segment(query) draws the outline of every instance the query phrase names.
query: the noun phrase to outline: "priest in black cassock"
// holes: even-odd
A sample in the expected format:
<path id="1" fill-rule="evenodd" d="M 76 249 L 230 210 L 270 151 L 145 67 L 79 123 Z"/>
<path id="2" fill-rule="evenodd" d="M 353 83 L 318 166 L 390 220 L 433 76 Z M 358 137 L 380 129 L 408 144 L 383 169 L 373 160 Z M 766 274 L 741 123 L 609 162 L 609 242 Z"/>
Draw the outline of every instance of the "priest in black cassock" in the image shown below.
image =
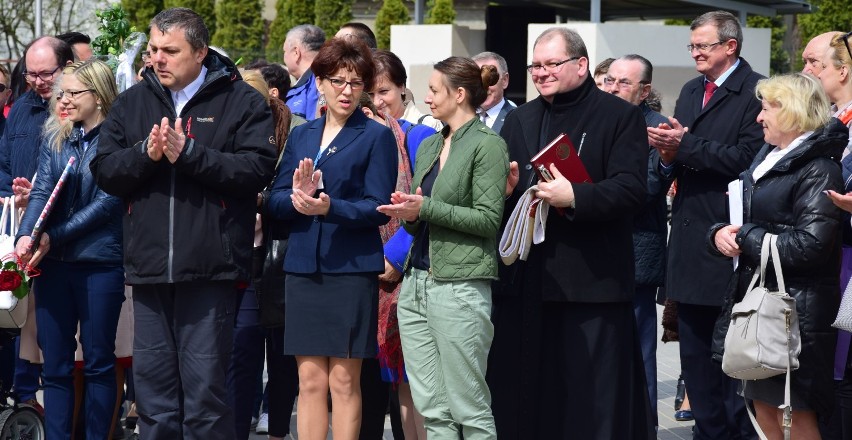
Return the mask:
<path id="1" fill-rule="evenodd" d="M 508 144 L 510 159 L 519 165 L 519 177 L 504 212 L 511 213 L 520 196 L 538 180 L 528 161 L 542 148 L 561 133 L 568 134 L 594 183 L 571 183 L 552 169 L 557 178 L 550 183 L 538 183 L 538 197 L 563 210 L 550 209 L 544 242 L 533 246 L 527 260 L 501 267 L 499 283 L 495 286 L 493 319 L 495 334 L 488 365 L 488 377 L 493 399 L 493 410 L 499 439 L 651 439 L 655 436 L 632 305 L 634 287 L 633 216 L 645 200 L 648 146 L 644 118 L 638 107 L 598 89 L 590 74 L 587 50 L 581 37 L 573 30 L 559 26 L 543 32 L 535 41 L 532 62 L 528 69 L 541 96 L 521 106 L 507 116 L 501 134 Z"/>

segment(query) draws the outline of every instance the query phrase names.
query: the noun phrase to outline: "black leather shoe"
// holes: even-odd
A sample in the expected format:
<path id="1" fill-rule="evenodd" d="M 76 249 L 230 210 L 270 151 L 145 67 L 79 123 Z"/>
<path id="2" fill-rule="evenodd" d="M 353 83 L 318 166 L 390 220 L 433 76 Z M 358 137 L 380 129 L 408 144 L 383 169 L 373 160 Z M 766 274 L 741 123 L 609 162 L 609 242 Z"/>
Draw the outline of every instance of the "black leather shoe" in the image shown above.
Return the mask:
<path id="1" fill-rule="evenodd" d="M 676 410 L 674 416 L 677 421 L 690 421 L 694 420 L 693 414 L 691 410 L 678 410 L 677 412 Z"/>

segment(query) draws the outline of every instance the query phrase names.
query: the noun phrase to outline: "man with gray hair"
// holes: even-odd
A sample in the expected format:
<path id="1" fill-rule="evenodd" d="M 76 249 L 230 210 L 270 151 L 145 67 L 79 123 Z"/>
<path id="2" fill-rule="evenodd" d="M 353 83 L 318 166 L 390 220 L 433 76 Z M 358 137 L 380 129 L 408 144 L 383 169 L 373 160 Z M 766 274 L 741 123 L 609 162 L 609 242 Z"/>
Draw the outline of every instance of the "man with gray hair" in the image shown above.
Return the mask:
<path id="1" fill-rule="evenodd" d="M 564 27 L 546 29 L 535 41 L 531 63 L 527 68 L 540 95 L 508 114 L 500 135 L 507 141 L 509 156 L 519 171 L 510 181 L 506 211 L 510 215 L 526 193 L 538 180 L 534 195 L 556 209 L 549 209 L 546 240 L 530 248 L 527 260 L 501 266 L 493 297 L 494 337 L 487 372 L 498 439 L 650 439 L 655 437 L 633 313 L 633 215 L 646 199 L 647 147 L 644 121 L 639 108 L 598 89 L 590 72 L 587 48 L 577 32 Z M 562 132 L 569 138 L 591 179 L 571 181 L 551 165 L 549 170 L 555 178 L 547 182 L 539 181 L 530 159 Z"/>
<path id="2" fill-rule="evenodd" d="M 715 348 L 720 339 L 714 332 L 716 320 L 722 314 L 728 285 L 733 269 L 731 260 L 705 251 L 708 232 L 715 223 L 730 223 L 726 195 L 728 184 L 748 168 L 764 142 L 763 128 L 756 120 L 762 104 L 754 95 L 755 85 L 761 78 L 740 55 L 743 39 L 740 24 L 735 16 L 725 11 L 704 13 L 692 22 L 690 41 L 686 46 L 701 75 L 683 85 L 671 122 L 647 129 L 649 140 L 662 156 L 656 170 L 665 177 L 678 179 L 673 204 L 666 277 L 667 298 L 678 302 L 678 321 L 681 366 L 695 422 L 694 439 L 748 439 L 757 437 L 746 413 L 744 401 L 736 392 L 740 382 L 729 377 L 722 371 L 719 353 Z M 739 270 L 753 270 L 740 266 Z"/>
<path id="3" fill-rule="evenodd" d="M 505 98 L 504 94 L 509 84 L 509 78 L 508 67 L 505 58 L 494 52 L 482 52 L 472 57 L 472 59 L 478 66 L 491 65 L 496 68 L 500 78 L 496 84 L 489 87 L 486 99 L 478 110 L 478 114 L 483 123 L 499 134 L 507 115 L 516 108 L 515 104 Z"/>
<path id="4" fill-rule="evenodd" d="M 239 289 L 249 280 L 257 195 L 272 180 L 277 154 L 271 111 L 262 96 L 244 82 L 232 61 L 209 48 L 209 32 L 200 16 L 188 8 L 171 8 L 158 13 L 151 22 L 149 45 L 152 66 L 143 70 L 143 80 L 120 95 L 102 126 L 99 148 L 90 166 L 99 186 L 106 192 L 123 198 L 126 205 L 124 221 L 124 262 L 126 282 L 133 286 L 135 330 L 134 343 L 134 378 L 141 439 L 234 439 L 234 417 L 227 400 L 225 380 L 233 345 L 234 310 Z"/>
<path id="5" fill-rule="evenodd" d="M 310 121 L 319 117 L 319 97 L 315 77 L 310 67 L 320 48 L 325 43 L 326 37 L 324 31 L 315 25 L 303 24 L 294 27 L 289 30 L 283 44 L 283 61 L 291 75 L 296 79 L 296 83 L 286 94 L 285 102 L 294 114 L 301 116 Z"/>
<path id="6" fill-rule="evenodd" d="M 656 420 L 657 408 L 657 368 L 656 364 L 657 332 L 656 297 L 658 288 L 664 285 L 667 230 L 667 219 L 666 194 L 672 180 L 660 176 L 656 171 L 660 156 L 656 149 L 648 147 L 647 198 L 641 210 L 634 218 L 633 238 L 635 262 L 635 286 L 633 303 L 645 369 L 646 380 L 653 414 Z M 637 54 L 627 54 L 613 61 L 604 77 L 604 90 L 641 108 L 647 126 L 654 127 L 669 120 L 650 108 L 646 101 L 652 90 L 653 67 L 649 60 Z"/>

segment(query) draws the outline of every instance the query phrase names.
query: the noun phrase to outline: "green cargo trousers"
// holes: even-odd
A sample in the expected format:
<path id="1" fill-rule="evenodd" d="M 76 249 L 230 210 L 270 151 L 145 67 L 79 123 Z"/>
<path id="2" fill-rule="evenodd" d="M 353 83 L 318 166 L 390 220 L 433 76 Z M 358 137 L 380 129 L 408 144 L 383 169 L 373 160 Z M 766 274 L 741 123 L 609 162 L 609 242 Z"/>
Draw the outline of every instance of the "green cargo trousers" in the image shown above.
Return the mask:
<path id="1" fill-rule="evenodd" d="M 496 431 L 491 408 L 491 394 L 485 380 L 488 356 L 494 333 L 490 317 L 492 306 L 490 280 L 437 281 L 426 271 L 411 268 L 402 283 L 398 306 L 398 316 L 401 340 L 410 387 L 415 406 L 424 417 L 428 440 L 458 440 L 460 429 L 466 440 L 496 439 Z"/>

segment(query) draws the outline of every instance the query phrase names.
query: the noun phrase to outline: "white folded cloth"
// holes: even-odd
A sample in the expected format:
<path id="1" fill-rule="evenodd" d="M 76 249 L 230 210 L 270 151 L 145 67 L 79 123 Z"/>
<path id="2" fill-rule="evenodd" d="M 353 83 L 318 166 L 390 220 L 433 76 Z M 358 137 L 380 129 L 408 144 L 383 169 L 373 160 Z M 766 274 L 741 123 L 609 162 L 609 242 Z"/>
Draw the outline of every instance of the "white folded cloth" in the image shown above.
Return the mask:
<path id="1" fill-rule="evenodd" d="M 533 186 L 526 190 L 515 207 L 503 232 L 499 245 L 499 253 L 504 264 L 511 265 L 519 258 L 526 262 L 532 244 L 538 244 L 544 241 L 546 222 L 550 204 L 536 197 L 537 186 Z"/>

